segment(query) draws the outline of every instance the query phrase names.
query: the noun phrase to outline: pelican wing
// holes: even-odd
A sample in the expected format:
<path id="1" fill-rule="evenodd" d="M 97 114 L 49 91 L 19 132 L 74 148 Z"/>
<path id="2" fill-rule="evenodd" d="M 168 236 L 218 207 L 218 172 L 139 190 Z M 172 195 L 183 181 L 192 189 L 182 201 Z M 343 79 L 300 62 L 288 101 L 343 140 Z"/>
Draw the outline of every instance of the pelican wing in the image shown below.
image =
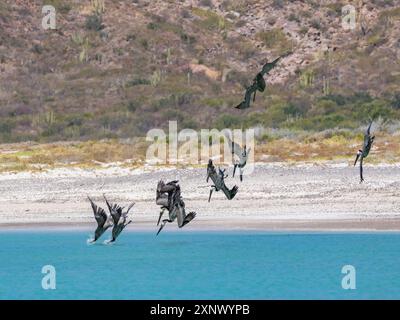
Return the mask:
<path id="1" fill-rule="evenodd" d="M 104 198 L 115 225 L 119 223 L 118 222 L 122 214 L 122 212 L 123 208 L 117 204 L 110 204 L 106 198 L 104 194 L 103 196 Z"/>
<path id="2" fill-rule="evenodd" d="M 250 146 L 246 151 L 246 155 L 248 156 L 250 154 L 251 150 Z"/>
<path id="3" fill-rule="evenodd" d="M 104 209 L 100 207 L 99 207 L 88 197 L 89 200 L 91 204 L 93 210 L 94 216 L 99 227 L 103 227 L 108 217 Z"/>
<path id="4" fill-rule="evenodd" d="M 132 207 L 135 205 L 135 202 L 132 202 L 128 207 L 126 213 L 125 211 L 125 216 L 127 216 Z"/>
<path id="5" fill-rule="evenodd" d="M 115 204 L 112 206 L 111 215 L 114 221 L 114 224 L 118 224 L 119 221 L 122 215 L 122 210 L 123 208 L 116 204 Z"/>
<path id="6" fill-rule="evenodd" d="M 371 121 L 367 129 L 365 134 L 369 136 L 370 134 L 370 129 L 372 125 L 372 121 Z"/>
<path id="7" fill-rule="evenodd" d="M 237 193 L 238 187 L 236 186 L 233 187 L 232 190 L 229 190 L 227 186 L 224 184 L 226 183 L 224 183 L 221 188 L 221 189 L 226 196 L 229 200 L 233 199 L 236 193 Z"/>
<path id="8" fill-rule="evenodd" d="M 258 85 L 257 87 L 257 82 L 255 81 L 252 82 L 254 83 L 246 88 L 245 97 L 245 101 L 250 101 L 251 97 L 252 94 L 257 91 Z"/>
<path id="9" fill-rule="evenodd" d="M 281 58 L 282 57 L 278 57 L 278 58 L 271 62 L 269 62 L 265 63 L 262 69 L 261 74 L 263 75 L 267 74 L 273 69 L 274 69 Z"/>
<path id="10" fill-rule="evenodd" d="M 277 58 L 273 61 L 271 62 L 267 62 L 263 67 L 261 73 L 263 75 L 268 74 L 272 69 L 276 67 L 277 63 L 283 58 L 291 54 L 292 54 L 292 52 L 288 52 L 283 55 Z"/>
<path id="11" fill-rule="evenodd" d="M 245 97 L 244 95 L 244 100 L 238 105 L 234 108 L 241 109 L 245 109 L 250 107 L 251 98 L 252 94 L 256 92 L 257 90 L 257 82 L 253 80 L 253 84 L 246 88 Z"/>
<path id="12" fill-rule="evenodd" d="M 242 150 L 241 146 L 233 141 L 232 140 L 228 134 L 226 136 L 227 138 L 229 147 L 231 151 L 231 153 L 233 153 L 237 155 L 239 158 L 241 155 L 243 150 Z"/>
<path id="13" fill-rule="evenodd" d="M 363 150 L 362 150 L 364 154 L 366 150 L 367 149 L 369 144 L 370 144 L 370 135 L 366 134 L 364 136 Z"/>

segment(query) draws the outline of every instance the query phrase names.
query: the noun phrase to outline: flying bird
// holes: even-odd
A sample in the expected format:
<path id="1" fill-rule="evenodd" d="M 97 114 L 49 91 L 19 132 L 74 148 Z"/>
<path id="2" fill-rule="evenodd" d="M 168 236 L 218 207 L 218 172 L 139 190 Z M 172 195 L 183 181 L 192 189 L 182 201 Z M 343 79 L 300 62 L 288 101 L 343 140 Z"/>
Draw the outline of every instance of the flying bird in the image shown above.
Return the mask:
<path id="1" fill-rule="evenodd" d="M 111 216 L 107 215 L 107 214 L 103 208 L 99 207 L 92 201 L 90 197 L 88 197 L 89 200 L 91 204 L 93 210 L 94 216 L 98 225 L 95 231 L 95 235 L 93 239 L 89 241 L 91 242 L 89 243 L 94 243 L 95 242 L 103 235 L 106 230 L 112 226 L 113 226 L 113 220 Z"/>
<path id="2" fill-rule="evenodd" d="M 218 169 L 218 173 L 215 167 L 213 164 L 212 160 L 210 159 L 208 163 L 207 170 L 207 177 L 206 181 L 208 182 L 211 177 L 212 182 L 213 180 L 214 185 L 211 186 L 208 202 L 210 202 L 212 194 L 214 190 L 217 191 L 222 190 L 228 200 L 232 200 L 235 196 L 239 188 L 235 185 L 232 189 L 229 189 L 226 185 L 224 180 L 228 176 L 225 174 L 225 170 Z"/>
<path id="3" fill-rule="evenodd" d="M 263 92 L 266 87 L 266 83 L 264 77 L 264 75 L 268 74 L 272 69 L 276 67 L 277 63 L 283 58 L 291 54 L 293 52 L 288 52 L 274 60 L 275 61 L 265 63 L 260 72 L 256 76 L 253 80 L 253 83 L 248 87 L 246 89 L 244 100 L 238 105 L 234 108 L 241 109 L 246 109 L 250 107 L 251 97 L 253 94 L 253 103 L 255 100 L 257 90 L 258 91 Z"/>
<path id="4" fill-rule="evenodd" d="M 227 135 L 226 135 L 228 142 L 232 155 L 232 161 L 234 166 L 233 175 L 234 178 L 236 170 L 238 167 L 240 171 L 240 181 L 243 181 L 243 172 L 244 168 L 246 165 L 251 148 L 246 149 L 248 148 L 244 144 L 243 148 L 238 144 L 231 140 L 231 138 Z M 235 161 L 235 154 L 238 159 L 238 161 Z"/>
<path id="5" fill-rule="evenodd" d="M 367 157 L 369 153 L 375 138 L 375 136 L 371 136 L 370 131 L 370 127 L 371 129 L 372 122 L 371 122 L 368 127 L 364 135 L 364 139 L 363 148 L 359 150 L 358 150 L 354 164 L 354 166 L 355 166 L 359 158 L 360 160 L 360 183 L 364 182 L 363 173 L 363 159 Z"/>
<path id="6" fill-rule="evenodd" d="M 132 221 L 133 220 L 129 220 L 127 223 L 128 218 L 128 214 L 131 209 L 134 205 L 135 204 L 134 202 L 129 205 L 126 211 L 122 210 L 125 209 L 117 204 L 110 204 L 106 198 L 104 194 L 103 196 L 105 200 L 111 216 L 113 220 L 114 224 L 112 231 L 112 238 L 107 242 L 110 243 L 115 242 L 117 238 L 127 225 L 129 225 Z"/>

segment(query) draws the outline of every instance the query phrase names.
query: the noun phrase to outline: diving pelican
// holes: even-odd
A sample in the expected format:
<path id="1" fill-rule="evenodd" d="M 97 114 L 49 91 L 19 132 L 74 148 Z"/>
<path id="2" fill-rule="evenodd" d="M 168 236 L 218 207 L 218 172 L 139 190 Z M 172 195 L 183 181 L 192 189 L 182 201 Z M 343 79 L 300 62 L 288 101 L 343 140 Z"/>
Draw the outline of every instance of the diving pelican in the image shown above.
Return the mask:
<path id="1" fill-rule="evenodd" d="M 159 225 L 162 216 L 165 210 L 168 210 L 169 218 L 162 220 L 162 223 L 156 235 L 158 235 L 167 223 L 171 223 L 177 219 L 177 223 L 179 228 L 183 227 L 195 218 L 197 212 L 190 212 L 186 215 L 185 204 L 181 196 L 181 190 L 178 181 L 173 181 L 166 184 L 161 180 L 158 184 L 157 188 L 156 203 L 162 206 L 162 210 L 159 217 L 157 225 Z"/>
<path id="2" fill-rule="evenodd" d="M 206 181 L 208 182 L 210 177 L 213 182 L 215 184 L 211 186 L 208 202 L 210 202 L 212 194 L 214 190 L 217 191 L 222 190 L 223 192 L 226 196 L 228 200 L 232 200 L 235 196 L 239 188 L 235 185 L 232 189 L 228 189 L 226 185 L 224 179 L 228 176 L 225 174 L 225 170 L 218 169 L 218 174 L 215 167 L 213 164 L 212 160 L 210 159 L 208 163 L 207 170 L 207 177 Z"/>
<path id="3" fill-rule="evenodd" d="M 234 178 L 236 170 L 238 167 L 240 171 L 240 181 L 243 181 L 243 171 L 248 159 L 249 154 L 251 150 L 251 148 L 246 149 L 246 145 L 243 146 L 243 148 L 238 144 L 231 140 L 230 136 L 226 135 L 228 142 L 232 155 L 232 161 L 234 166 L 233 175 Z M 235 154 L 238 158 L 238 161 L 235 161 L 234 158 Z"/>
<path id="4" fill-rule="evenodd" d="M 122 210 L 125 209 L 117 204 L 110 204 L 106 198 L 104 194 L 103 196 L 105 200 L 111 216 L 113 220 L 114 224 L 112 231 L 112 238 L 107 242 L 110 243 L 115 242 L 117 238 L 126 226 L 130 224 L 132 220 L 127 221 L 129 212 L 134 205 L 135 204 L 134 202 L 129 205 L 126 211 Z"/>
<path id="5" fill-rule="evenodd" d="M 97 241 L 107 229 L 113 226 L 113 220 L 111 216 L 107 215 L 104 209 L 100 207 L 99 207 L 92 201 L 90 197 L 88 197 L 89 200 L 91 204 L 93 210 L 94 216 L 98 225 L 95 231 L 95 237 L 89 242 L 93 243 Z"/>
<path id="6" fill-rule="evenodd" d="M 367 130 L 364 135 L 364 139 L 363 148 L 359 150 L 358 150 L 354 164 L 354 167 L 360 157 L 360 182 L 361 184 L 364 180 L 363 175 L 363 166 L 362 168 L 364 157 L 365 159 L 368 155 L 375 138 L 375 136 L 371 136 L 370 131 L 370 127 L 371 129 L 372 121 L 368 126 Z"/>

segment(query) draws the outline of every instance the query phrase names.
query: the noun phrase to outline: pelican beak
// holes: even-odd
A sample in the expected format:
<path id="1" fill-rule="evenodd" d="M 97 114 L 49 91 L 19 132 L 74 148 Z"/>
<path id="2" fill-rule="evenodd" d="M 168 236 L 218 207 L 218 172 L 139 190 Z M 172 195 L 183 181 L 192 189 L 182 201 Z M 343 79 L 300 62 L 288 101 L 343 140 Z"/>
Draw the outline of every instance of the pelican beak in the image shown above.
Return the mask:
<path id="1" fill-rule="evenodd" d="M 361 153 L 359 152 L 357 152 L 356 158 L 354 163 L 354 167 L 355 166 L 359 158 Z"/>

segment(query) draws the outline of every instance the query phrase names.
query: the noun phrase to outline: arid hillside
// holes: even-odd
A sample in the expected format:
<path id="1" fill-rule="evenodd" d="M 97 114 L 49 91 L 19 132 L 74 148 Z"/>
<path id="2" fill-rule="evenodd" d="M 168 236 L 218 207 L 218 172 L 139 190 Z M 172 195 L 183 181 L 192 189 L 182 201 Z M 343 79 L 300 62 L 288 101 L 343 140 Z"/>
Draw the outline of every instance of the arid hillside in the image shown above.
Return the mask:
<path id="1" fill-rule="evenodd" d="M 129 0 L 81 0 L 2 0 L 0 4 L 0 142 L 79 140 L 144 136 L 149 129 L 156 127 L 166 128 L 169 120 L 177 120 L 180 128 L 258 127 L 312 131 L 354 129 L 377 117 L 382 127 L 393 128 L 400 119 L 400 5 L 396 0 L 347 1 L 229 0 L 171 1 Z M 268 76 L 266 92 L 257 95 L 256 101 L 250 109 L 243 111 L 232 108 L 242 100 L 244 90 L 264 63 L 288 51 L 294 51 Z M 42 6 L 51 3 L 57 10 L 57 30 L 43 30 L 42 25 Z M 356 30 L 342 29 L 342 7 L 349 2 L 355 6 L 357 14 Z"/>

